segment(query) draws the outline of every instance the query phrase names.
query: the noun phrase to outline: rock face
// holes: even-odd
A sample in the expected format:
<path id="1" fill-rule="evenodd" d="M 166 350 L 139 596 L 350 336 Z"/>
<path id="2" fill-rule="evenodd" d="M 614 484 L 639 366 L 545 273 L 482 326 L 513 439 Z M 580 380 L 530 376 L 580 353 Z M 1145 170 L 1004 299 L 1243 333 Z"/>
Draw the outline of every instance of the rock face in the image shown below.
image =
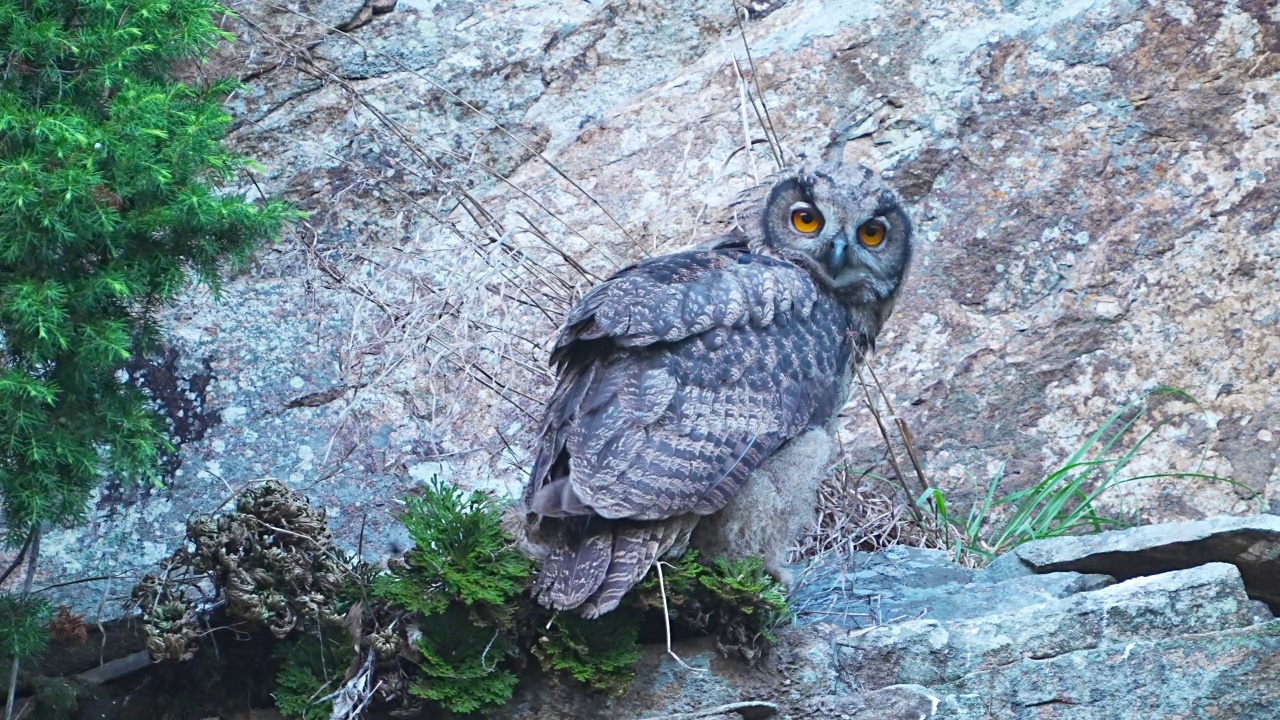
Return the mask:
<path id="1" fill-rule="evenodd" d="M 696 643 L 675 648 L 687 662 L 708 672 L 689 672 L 660 652 L 653 651 L 629 693 L 614 701 L 576 696 L 552 684 L 526 683 L 507 717 L 701 717 L 696 711 L 751 699 L 775 703 L 779 718 L 889 720 L 1010 718 L 1120 720 L 1136 718 L 1273 718 L 1280 696 L 1280 624 L 1263 604 L 1251 599 L 1257 588 L 1230 562 L 1200 562 L 1195 552 L 1179 557 L 1187 536 L 1228 547 L 1241 532 L 1238 522 L 1221 520 L 1164 527 L 1165 535 L 1138 544 L 1131 533 L 1107 533 L 1087 539 L 1097 549 L 1141 546 L 1169 558 L 1182 557 L 1186 568 L 1142 575 L 1120 561 L 1111 566 L 1132 578 L 1116 583 L 1108 576 L 1063 572 L 1017 574 L 995 566 L 978 572 L 952 564 L 942 552 L 899 547 L 843 567 L 814 567 L 797 585 L 798 626 L 781 632 L 779 644 L 761 667 L 750 669 L 714 658 L 710 648 Z M 1061 540 L 1022 545 L 1020 557 L 1064 557 Z M 1280 545 L 1273 537 L 1264 545 L 1272 554 Z"/>
<path id="2" fill-rule="evenodd" d="M 882 341 L 877 376 L 910 428 L 933 481 L 959 498 L 1006 461 L 1009 489 L 1029 484 L 1070 454 L 1110 412 L 1145 389 L 1164 384 L 1187 388 L 1205 411 L 1158 429 L 1132 471 L 1200 470 L 1233 477 L 1268 498 L 1278 491 L 1280 312 L 1280 52 L 1280 14 L 1258 0 L 803 1 L 749 4 L 740 28 L 729 1 L 475 3 L 447 1 L 300 3 L 283 5 L 244 0 L 227 23 L 243 40 L 194 73 L 240 75 L 248 88 L 229 100 L 237 120 L 230 140 L 264 166 L 241 190 L 284 194 L 313 215 L 227 286 L 222 303 L 196 291 L 166 316 L 172 343 L 165 361 L 140 373 L 171 416 L 179 449 L 164 490 L 104 490 L 87 526 L 48 534 L 41 569 L 47 580 L 136 575 L 170 552 L 190 514 L 211 511 L 252 478 L 276 475 L 329 509 L 339 539 L 374 556 L 404 549 L 394 512 L 399 498 L 433 476 L 510 495 L 521 485 L 538 408 L 552 381 L 545 365 L 549 339 L 566 309 L 595 279 L 645 255 L 673 250 L 722 228 L 729 200 L 772 169 L 770 125 L 788 162 L 801 153 L 837 155 L 884 171 L 909 199 L 921 242 L 910 286 Z M 1113 498 L 1157 521 L 1254 512 L 1259 505 L 1233 485 L 1152 479 L 1124 485 Z M 841 443 L 850 466 L 876 467 L 884 451 L 866 411 L 851 405 Z M 109 589 L 100 582 L 69 586 L 60 598 L 93 615 Z M 1166 414 L 1192 407 L 1170 401 Z"/>

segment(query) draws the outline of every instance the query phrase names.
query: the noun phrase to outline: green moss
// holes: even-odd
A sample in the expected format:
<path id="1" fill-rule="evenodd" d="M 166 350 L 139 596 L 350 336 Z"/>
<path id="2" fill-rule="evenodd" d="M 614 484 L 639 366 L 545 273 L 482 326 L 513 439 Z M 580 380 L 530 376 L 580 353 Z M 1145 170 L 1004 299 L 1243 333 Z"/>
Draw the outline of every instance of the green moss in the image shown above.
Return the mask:
<path id="1" fill-rule="evenodd" d="M 641 613 L 636 607 L 623 607 L 594 620 L 586 620 L 576 615 L 566 614 L 558 615 L 532 649 L 543 670 L 569 676 L 596 689 L 616 695 L 626 690 L 634 675 L 634 667 L 643 654 L 638 642 Z"/>
<path id="2" fill-rule="evenodd" d="M 713 593 L 719 600 L 741 608 L 744 613 L 753 614 L 758 607 L 771 611 L 781 611 L 785 606 L 785 591 L 764 569 L 762 560 L 756 556 L 743 559 L 731 561 L 718 557 L 707 570 L 698 576 L 699 583 Z"/>
<path id="3" fill-rule="evenodd" d="M 35 700 L 33 712 L 30 716 L 31 720 L 62 720 L 73 716 L 81 699 L 91 696 L 91 689 L 81 682 L 73 678 L 34 676 L 31 680 Z"/>
<path id="4" fill-rule="evenodd" d="M 680 558 L 672 560 L 664 560 L 662 580 L 664 587 L 660 589 L 658 573 L 653 568 L 633 589 L 630 598 L 644 607 L 658 609 L 662 608 L 662 593 L 664 588 L 668 607 L 683 607 L 696 601 L 696 596 L 700 588 L 699 577 L 704 571 L 704 566 L 699 562 L 698 551 L 688 550 Z"/>
<path id="5" fill-rule="evenodd" d="M 775 642 L 774 629 L 789 616 L 785 588 L 766 573 L 761 558 L 751 557 L 731 562 L 719 557 L 698 575 L 698 583 L 709 592 L 712 598 L 711 623 L 722 650 L 735 652 L 749 660 L 755 660 L 763 649 L 763 642 Z"/>
<path id="6" fill-rule="evenodd" d="M 670 562 L 665 561 L 662 579 L 665 585 L 666 606 L 673 623 L 690 631 L 709 634 L 716 637 L 720 650 L 727 655 L 732 654 L 754 661 L 760 657 L 766 644 L 775 640 L 773 630 L 789 616 L 785 588 L 766 573 L 761 558 L 750 558 L 734 561 L 718 558 L 708 565 L 701 561 L 696 551 L 690 550 L 677 560 Z M 643 609 L 662 611 L 663 601 L 657 573 L 651 571 L 626 600 Z"/>

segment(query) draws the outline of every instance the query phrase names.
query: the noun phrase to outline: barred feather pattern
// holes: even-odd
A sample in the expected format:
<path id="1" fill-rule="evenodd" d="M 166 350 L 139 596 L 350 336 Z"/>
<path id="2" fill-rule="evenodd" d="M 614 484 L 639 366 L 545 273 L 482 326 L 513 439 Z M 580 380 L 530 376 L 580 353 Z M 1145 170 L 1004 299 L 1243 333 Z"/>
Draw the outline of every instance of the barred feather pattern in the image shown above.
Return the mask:
<path id="1" fill-rule="evenodd" d="M 587 295 L 571 315 L 552 355 L 561 368 L 561 381 L 547 409 L 526 502 L 533 513 L 559 525 L 559 538 L 553 541 L 534 594 L 546 604 L 557 609 L 582 608 L 583 615 L 594 616 L 611 610 L 661 555 L 685 547 L 696 518 L 722 508 L 762 460 L 811 425 L 824 423 L 844 401 L 841 380 L 852 353 L 849 313 L 833 298 L 820 292 L 804 271 L 789 263 L 748 252 L 743 246 L 666 256 L 628 268 Z"/>
<path id="2" fill-rule="evenodd" d="M 838 164 L 805 167 L 743 197 L 760 215 L 696 249 L 645 260 L 622 270 L 587 293 L 568 315 L 551 355 L 559 381 L 546 407 L 524 502 L 530 522 L 529 538 L 546 549 L 534 596 L 547 607 L 595 616 L 611 611 L 661 556 L 684 550 L 698 518 L 721 510 L 764 460 L 810 427 L 825 427 L 848 397 L 853 361 L 871 347 L 894 302 L 911 257 L 911 224 L 896 195 L 865 167 Z M 826 214 L 823 232 L 797 233 L 790 219 L 798 206 Z M 859 244 L 857 228 L 873 219 L 883 232 L 875 245 Z"/>

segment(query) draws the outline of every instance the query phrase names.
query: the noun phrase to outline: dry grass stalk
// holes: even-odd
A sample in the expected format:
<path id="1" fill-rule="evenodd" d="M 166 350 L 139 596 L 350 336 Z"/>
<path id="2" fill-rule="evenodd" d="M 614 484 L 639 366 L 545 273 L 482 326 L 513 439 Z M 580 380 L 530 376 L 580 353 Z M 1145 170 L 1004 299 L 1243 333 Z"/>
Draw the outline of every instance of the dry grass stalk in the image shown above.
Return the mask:
<path id="1" fill-rule="evenodd" d="M 926 539 L 911 516 L 900 494 L 889 489 L 877 478 L 839 466 L 819 489 L 818 506 L 819 514 L 816 527 L 800 540 L 792 555 L 792 562 L 831 553 L 848 556 L 856 552 L 875 552 L 899 545 L 927 546 Z"/>

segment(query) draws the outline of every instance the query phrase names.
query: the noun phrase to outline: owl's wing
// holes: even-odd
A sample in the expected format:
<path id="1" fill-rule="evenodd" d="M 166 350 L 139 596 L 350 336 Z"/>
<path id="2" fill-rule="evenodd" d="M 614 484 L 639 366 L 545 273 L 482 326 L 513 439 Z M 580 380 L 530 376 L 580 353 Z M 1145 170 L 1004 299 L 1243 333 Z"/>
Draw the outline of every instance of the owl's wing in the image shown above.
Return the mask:
<path id="1" fill-rule="evenodd" d="M 616 347 L 637 347 L 662 342 L 673 342 L 716 328 L 739 327 L 754 319 L 760 325 L 768 325 L 776 312 L 790 313 L 794 308 L 807 315 L 817 297 L 810 279 L 797 266 L 748 253 L 744 245 L 734 245 L 703 251 L 692 251 L 649 259 L 628 267 L 588 292 L 570 312 L 553 349 L 552 362 L 561 366 L 579 351 L 596 349 L 593 340 L 606 340 Z"/>
<path id="2" fill-rule="evenodd" d="M 731 247 L 663 256 L 628 267 L 587 294 L 569 316 L 551 357 L 561 370 L 560 382 L 548 405 L 526 500 L 532 512 L 551 517 L 598 516 L 611 519 L 659 520 L 689 513 L 708 514 L 724 506 L 758 464 L 815 420 L 829 416 L 843 398 L 835 389 L 849 353 L 844 317 L 834 302 L 817 292 L 807 274 L 793 265 Z"/>

